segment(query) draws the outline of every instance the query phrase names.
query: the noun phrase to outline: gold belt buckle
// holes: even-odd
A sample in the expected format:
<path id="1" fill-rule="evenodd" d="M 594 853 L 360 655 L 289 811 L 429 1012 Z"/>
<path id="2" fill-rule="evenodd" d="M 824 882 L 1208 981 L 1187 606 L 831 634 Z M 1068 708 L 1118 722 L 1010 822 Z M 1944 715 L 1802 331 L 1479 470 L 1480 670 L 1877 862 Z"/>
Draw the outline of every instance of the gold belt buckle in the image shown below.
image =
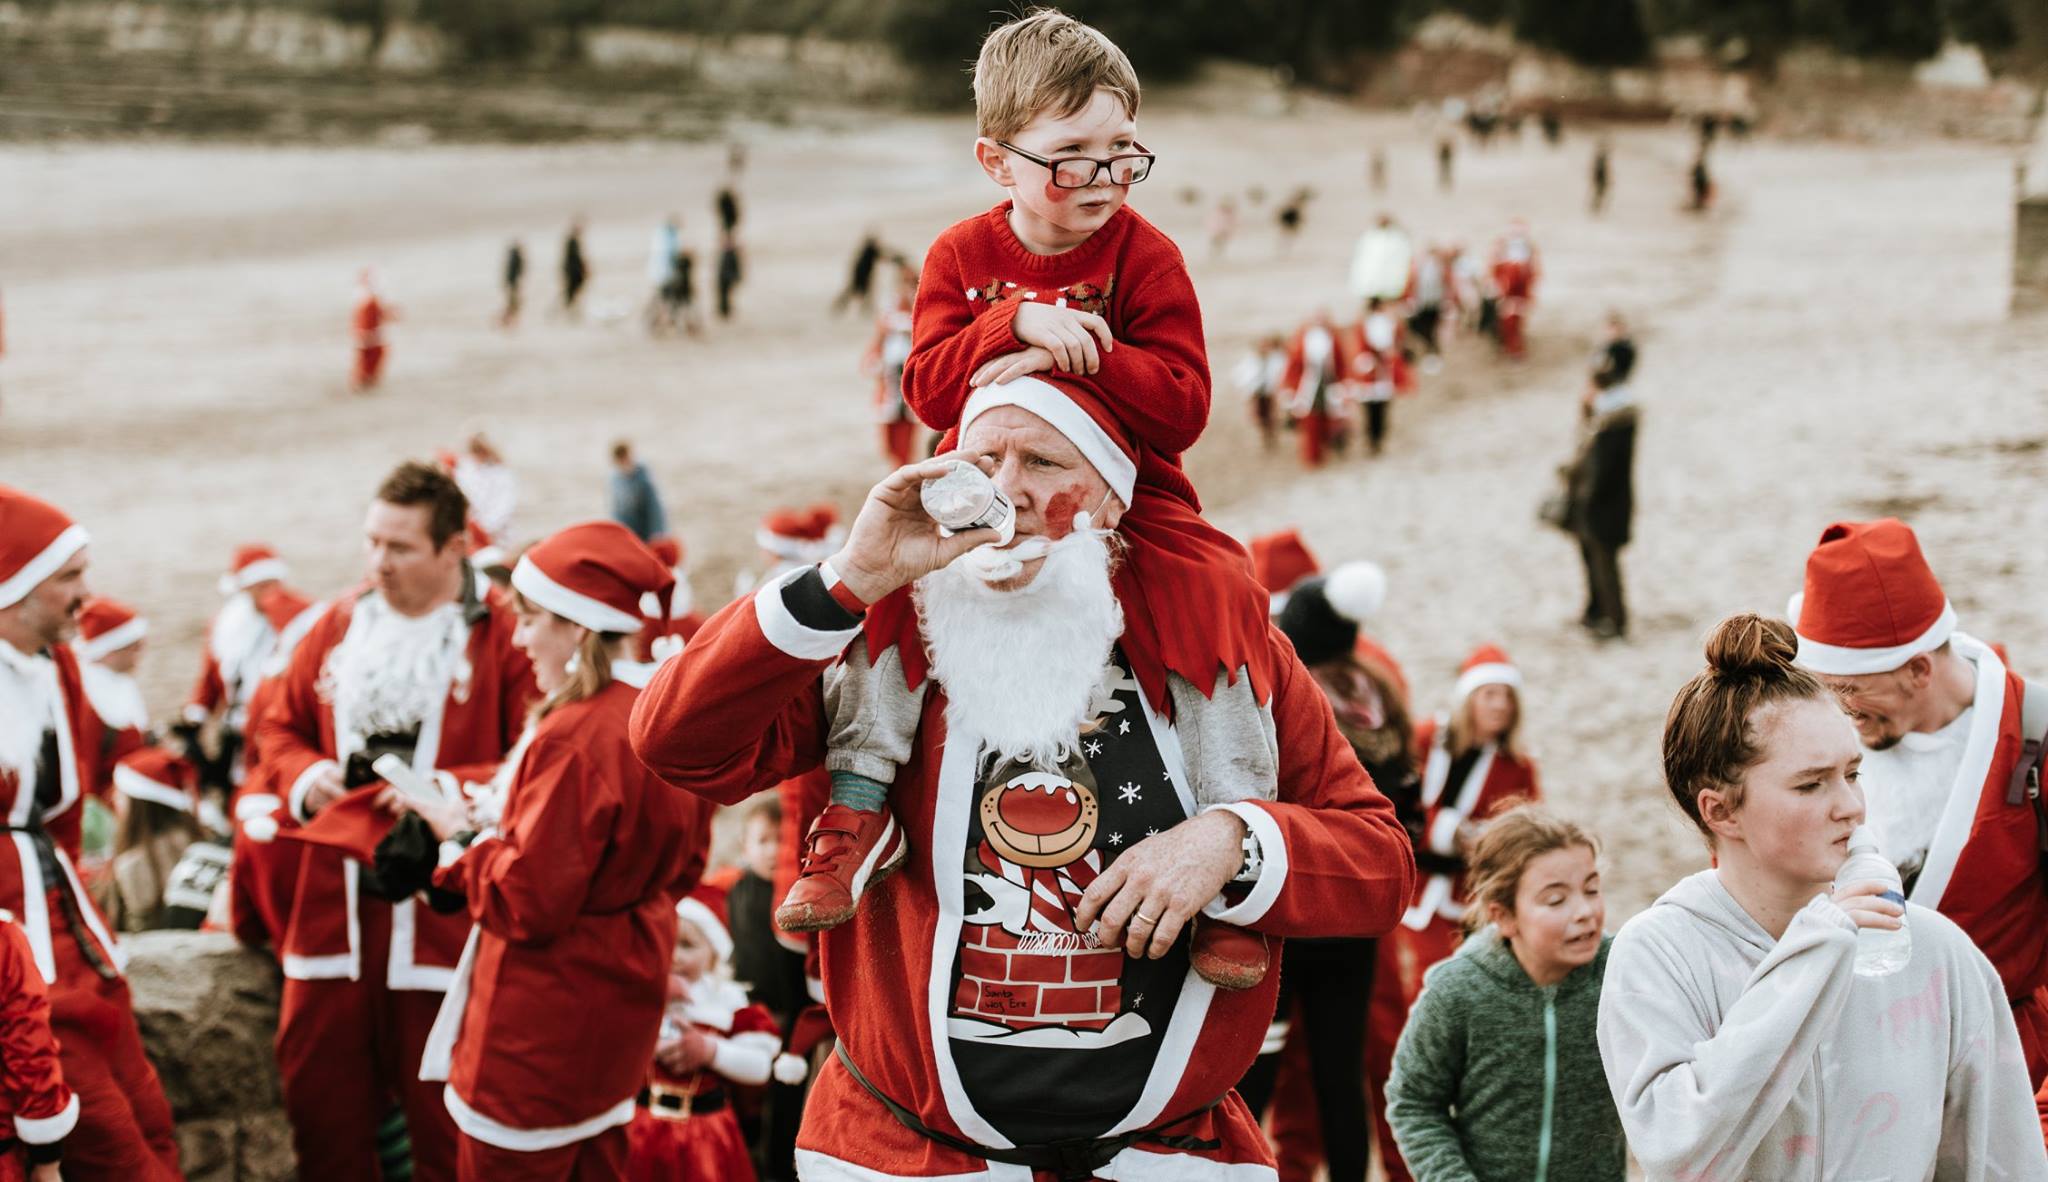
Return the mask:
<path id="1" fill-rule="evenodd" d="M 649 1112 L 660 1120 L 685 1121 L 691 1118 L 695 1088 L 685 1089 L 672 1088 L 659 1083 L 649 1083 Z M 672 1099 L 678 1105 L 672 1109 L 663 1102 Z"/>

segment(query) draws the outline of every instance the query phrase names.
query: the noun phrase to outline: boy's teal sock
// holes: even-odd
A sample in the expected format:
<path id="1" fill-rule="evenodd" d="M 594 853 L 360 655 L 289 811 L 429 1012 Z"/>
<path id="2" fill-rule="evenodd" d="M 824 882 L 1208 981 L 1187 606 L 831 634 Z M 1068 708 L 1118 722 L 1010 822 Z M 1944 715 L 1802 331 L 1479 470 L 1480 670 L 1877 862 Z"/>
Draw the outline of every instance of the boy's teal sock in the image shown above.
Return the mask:
<path id="1" fill-rule="evenodd" d="M 831 802 L 862 812 L 878 813 L 885 810 L 889 786 L 866 776 L 846 771 L 834 771 L 830 773 L 831 787 Z"/>

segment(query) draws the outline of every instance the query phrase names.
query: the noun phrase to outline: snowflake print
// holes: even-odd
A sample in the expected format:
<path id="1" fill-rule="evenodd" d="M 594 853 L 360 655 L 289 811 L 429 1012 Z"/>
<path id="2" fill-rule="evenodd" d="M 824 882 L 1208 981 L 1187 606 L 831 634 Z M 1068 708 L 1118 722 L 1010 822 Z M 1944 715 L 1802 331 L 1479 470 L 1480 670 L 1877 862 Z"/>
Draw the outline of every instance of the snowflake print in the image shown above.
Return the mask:
<path id="1" fill-rule="evenodd" d="M 1091 756 L 1100 756 L 1102 753 L 1102 745 L 1099 740 L 1090 740 L 1084 744 L 1084 750 L 1086 755 Z"/>
<path id="2" fill-rule="evenodd" d="M 1134 783 L 1127 782 L 1119 788 L 1120 797 L 1123 803 L 1134 803 L 1141 800 L 1141 788 Z"/>
<path id="3" fill-rule="evenodd" d="M 1157 828 L 1148 828 L 1145 835 L 1148 837 L 1156 836 L 1159 831 Z"/>
<path id="4" fill-rule="evenodd" d="M 1121 832 L 1111 832 L 1106 839 L 1111 846 L 1120 846 L 1124 840 Z"/>

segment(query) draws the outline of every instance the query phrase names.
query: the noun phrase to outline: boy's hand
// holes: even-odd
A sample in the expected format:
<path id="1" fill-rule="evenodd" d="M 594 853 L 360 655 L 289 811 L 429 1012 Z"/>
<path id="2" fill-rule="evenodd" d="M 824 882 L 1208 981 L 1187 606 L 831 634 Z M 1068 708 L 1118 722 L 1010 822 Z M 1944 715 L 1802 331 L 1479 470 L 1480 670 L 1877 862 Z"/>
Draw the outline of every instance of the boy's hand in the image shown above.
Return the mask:
<path id="1" fill-rule="evenodd" d="M 1026 375 L 1051 369 L 1057 364 L 1050 350 L 1037 346 L 1033 346 L 993 359 L 978 369 L 969 384 L 977 388 L 993 384 L 1001 384 Z"/>
<path id="2" fill-rule="evenodd" d="M 1092 374 L 1100 370 L 1100 353 L 1113 351 L 1114 342 L 1107 322 L 1102 317 L 1070 308 L 1027 301 L 1020 306 L 1012 322 L 1012 333 L 1022 344 L 1042 347 L 1050 353 L 1056 366 L 1064 372 Z"/>

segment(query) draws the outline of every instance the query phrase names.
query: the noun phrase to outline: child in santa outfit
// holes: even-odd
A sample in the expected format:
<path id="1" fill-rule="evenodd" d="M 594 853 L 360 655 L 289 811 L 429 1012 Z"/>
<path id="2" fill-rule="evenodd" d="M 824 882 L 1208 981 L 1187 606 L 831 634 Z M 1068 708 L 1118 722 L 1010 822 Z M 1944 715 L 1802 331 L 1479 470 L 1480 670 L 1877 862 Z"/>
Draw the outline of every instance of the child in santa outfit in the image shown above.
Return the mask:
<path id="1" fill-rule="evenodd" d="M 751 1002 L 731 973 L 733 942 L 721 915 L 725 901 L 720 893 L 703 886 L 676 904 L 677 934 L 672 956 L 667 1005 L 653 1061 L 627 1134 L 630 1148 L 626 1178 L 634 1182 L 752 1182 L 756 1176 L 741 1129 L 731 1107 L 732 1085 L 760 1086 L 772 1078 L 787 1084 L 800 1083 L 807 1072 L 802 1060 L 781 1053 L 781 1037 L 774 1019 L 765 1006 Z"/>
<path id="2" fill-rule="evenodd" d="M 1417 893 L 1401 924 L 1386 938 L 1375 969 L 1366 1050 L 1368 1076 L 1375 1096 L 1384 1094 L 1396 1045 L 1427 970 L 1455 952 L 1469 901 L 1465 885 L 1465 854 L 1491 817 L 1521 802 L 1541 799 L 1536 765 L 1519 744 L 1521 672 L 1500 648 L 1482 644 L 1461 665 L 1449 715 L 1424 720 L 1416 726 L 1415 748 L 1422 767 L 1420 830 L 1413 835 L 1418 870 Z M 1375 1117 L 1383 1163 L 1390 1182 L 1406 1182 L 1408 1175 L 1383 1109 Z"/>
<path id="3" fill-rule="evenodd" d="M 80 1109 L 78 1098 L 66 1086 L 50 1021 L 48 990 L 28 938 L 9 912 L 0 909 L 0 1118 L 20 1147 L 0 1147 L 0 1182 L 58 1182 L 64 1141 L 76 1125 Z"/>
<path id="4" fill-rule="evenodd" d="M 111 768 L 114 761 L 144 746 L 150 726 L 147 706 L 135 675 L 148 631 L 148 621 L 130 606 L 110 598 L 98 597 L 88 600 L 78 615 L 79 635 L 71 644 L 77 654 L 88 700 L 111 733 L 111 745 L 104 766 Z M 97 787 L 103 796 L 109 783 L 103 782 Z"/>
<path id="5" fill-rule="evenodd" d="M 197 929 L 211 908 L 215 889 L 227 877 L 230 849 L 213 840 L 199 819 L 200 798 L 199 771 L 192 763 L 161 747 L 146 747 L 122 759 L 112 772 L 119 828 L 109 874 L 94 895 L 109 923 L 120 933 L 164 929 Z"/>
<path id="6" fill-rule="evenodd" d="M 1285 340 L 1277 333 L 1260 338 L 1252 352 L 1241 360 L 1234 374 L 1237 386 L 1252 406 L 1254 421 L 1260 433 L 1262 446 L 1270 450 L 1275 443 L 1277 430 L 1276 400 L 1283 387 L 1282 379 L 1287 367 L 1288 352 Z"/>

